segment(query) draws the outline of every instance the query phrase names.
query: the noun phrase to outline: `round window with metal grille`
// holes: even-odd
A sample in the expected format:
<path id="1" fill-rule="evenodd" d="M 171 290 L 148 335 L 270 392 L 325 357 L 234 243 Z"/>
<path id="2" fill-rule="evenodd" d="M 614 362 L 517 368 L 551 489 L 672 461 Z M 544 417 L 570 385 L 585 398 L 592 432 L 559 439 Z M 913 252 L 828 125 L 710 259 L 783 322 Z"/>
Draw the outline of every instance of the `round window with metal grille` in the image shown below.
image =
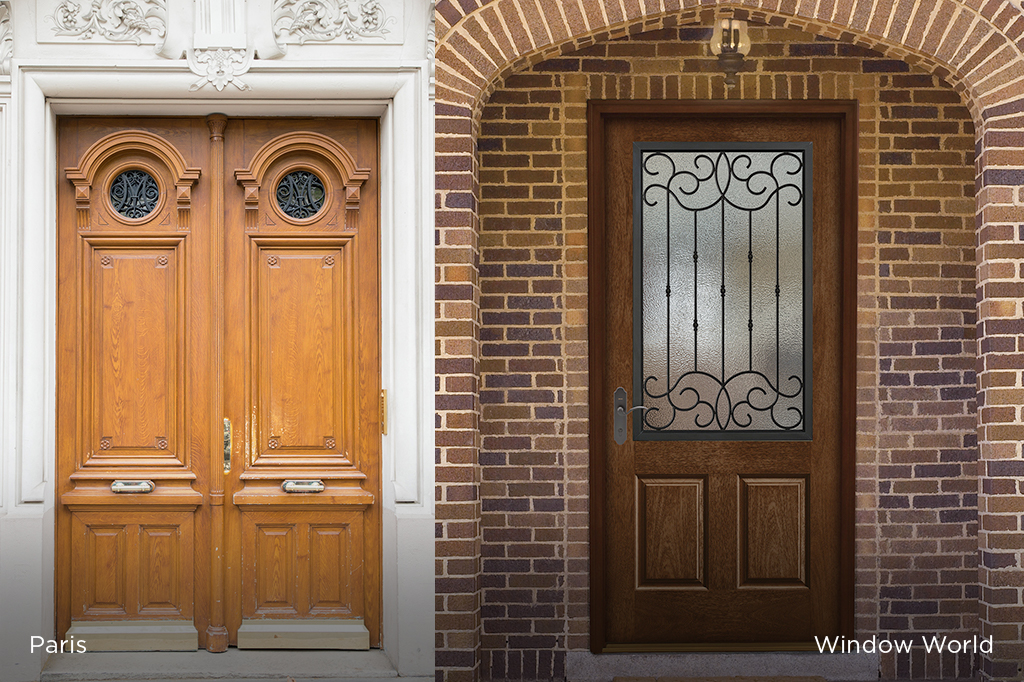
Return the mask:
<path id="1" fill-rule="evenodd" d="M 110 187 L 110 200 L 114 210 L 124 217 L 131 219 L 144 218 L 154 211 L 160 197 L 160 190 L 155 180 L 148 172 L 138 169 L 133 169 L 122 172 L 115 178 Z"/>
<path id="2" fill-rule="evenodd" d="M 285 214 L 294 219 L 305 219 L 316 215 L 323 207 L 326 195 L 323 181 L 312 172 L 302 170 L 289 173 L 282 178 L 277 187 L 276 194 L 278 205 Z"/>

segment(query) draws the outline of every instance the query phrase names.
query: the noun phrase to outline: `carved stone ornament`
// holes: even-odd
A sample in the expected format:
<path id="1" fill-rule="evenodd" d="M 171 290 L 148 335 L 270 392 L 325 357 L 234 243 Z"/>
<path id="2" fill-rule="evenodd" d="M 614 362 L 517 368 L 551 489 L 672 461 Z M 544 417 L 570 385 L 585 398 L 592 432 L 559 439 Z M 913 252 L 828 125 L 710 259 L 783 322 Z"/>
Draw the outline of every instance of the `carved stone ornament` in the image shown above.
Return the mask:
<path id="1" fill-rule="evenodd" d="M 187 59 L 190 69 L 201 77 L 189 87 L 189 91 L 197 91 L 208 84 L 212 84 L 216 90 L 221 91 L 229 84 L 233 85 L 242 91 L 251 90 L 250 86 L 244 83 L 239 77 L 247 72 L 250 68 L 253 56 L 253 49 L 212 48 L 208 49 L 191 49 L 187 51 Z"/>
<path id="2" fill-rule="evenodd" d="M 436 78 L 435 60 L 436 48 L 435 3 L 431 2 L 428 10 L 429 14 L 429 19 L 427 35 L 427 50 L 426 55 L 429 62 L 429 90 L 431 98 L 434 98 Z"/>
<path id="3" fill-rule="evenodd" d="M 52 29 L 57 36 L 75 36 L 82 40 L 89 40 L 98 37 L 114 42 L 133 42 L 137 45 L 142 44 L 145 35 L 148 42 L 155 42 L 157 51 L 161 50 L 166 31 L 166 0 L 94 0 L 80 4 L 69 0 L 62 0 L 52 15 L 47 17 L 55 24 Z"/>
<path id="4" fill-rule="evenodd" d="M 388 15 L 379 0 L 275 0 L 273 14 L 274 31 L 279 47 L 284 50 L 283 43 L 290 42 L 289 38 L 297 39 L 300 45 L 308 41 L 328 42 L 340 38 L 350 41 L 360 41 L 366 39 L 385 39 L 389 32 L 388 25 L 394 22 L 394 18 Z"/>
<path id="5" fill-rule="evenodd" d="M 11 24 L 11 14 L 9 1 L 0 2 L 0 75 L 10 75 L 10 62 L 13 51 L 13 34 Z"/>

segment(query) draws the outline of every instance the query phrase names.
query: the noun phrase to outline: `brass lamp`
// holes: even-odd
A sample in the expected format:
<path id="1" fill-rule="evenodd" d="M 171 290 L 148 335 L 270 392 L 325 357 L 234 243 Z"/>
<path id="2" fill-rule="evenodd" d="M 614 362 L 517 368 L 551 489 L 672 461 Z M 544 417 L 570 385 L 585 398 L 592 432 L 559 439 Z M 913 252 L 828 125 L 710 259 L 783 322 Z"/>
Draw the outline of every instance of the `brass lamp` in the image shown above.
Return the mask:
<path id="1" fill-rule="evenodd" d="M 737 73 L 742 67 L 745 55 L 749 52 L 750 44 L 745 21 L 727 17 L 723 17 L 716 22 L 711 41 L 711 52 L 717 56 L 721 70 L 726 73 L 725 82 L 727 88 L 732 89 L 737 85 Z"/>

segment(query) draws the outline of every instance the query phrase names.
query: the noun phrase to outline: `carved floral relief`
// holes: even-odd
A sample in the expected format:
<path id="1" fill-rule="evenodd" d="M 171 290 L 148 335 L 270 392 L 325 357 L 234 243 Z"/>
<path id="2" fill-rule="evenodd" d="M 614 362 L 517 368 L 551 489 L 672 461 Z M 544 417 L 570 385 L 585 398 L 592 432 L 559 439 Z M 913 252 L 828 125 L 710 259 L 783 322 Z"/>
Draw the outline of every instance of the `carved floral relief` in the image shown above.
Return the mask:
<path id="1" fill-rule="evenodd" d="M 10 5 L 8 1 L 0 2 L 0 75 L 10 75 L 10 62 L 13 52 L 13 34 L 11 26 L 11 20 Z"/>
<path id="2" fill-rule="evenodd" d="M 159 51 L 166 32 L 167 13 L 166 0 L 96 0 L 76 2 L 72 0 L 62 0 L 45 19 L 50 22 L 54 37 L 65 37 L 84 41 L 98 39 L 114 42 L 155 43 Z"/>
<path id="3" fill-rule="evenodd" d="M 397 21 L 386 9 L 380 0 L 275 0 L 273 16 L 274 32 L 279 45 L 296 42 L 301 45 L 309 41 L 389 42 Z"/>

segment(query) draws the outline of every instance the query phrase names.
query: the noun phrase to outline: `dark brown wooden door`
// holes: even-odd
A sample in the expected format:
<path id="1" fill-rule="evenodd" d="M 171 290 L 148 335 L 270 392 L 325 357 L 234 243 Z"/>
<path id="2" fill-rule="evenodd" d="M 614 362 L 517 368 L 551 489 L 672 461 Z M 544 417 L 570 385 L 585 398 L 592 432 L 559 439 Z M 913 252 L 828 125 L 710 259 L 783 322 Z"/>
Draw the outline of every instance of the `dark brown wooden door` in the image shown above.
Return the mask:
<path id="1" fill-rule="evenodd" d="M 808 649 L 814 636 L 852 634 L 852 512 L 854 369 L 856 103 L 667 103 L 602 101 L 589 104 L 590 236 L 592 650 L 607 651 Z M 788 384 L 761 377 L 767 385 L 809 386 L 806 399 L 790 412 L 765 410 L 762 426 L 749 436 L 737 425 L 758 411 L 741 407 L 742 399 L 767 405 L 760 390 L 729 396 L 723 389 L 697 407 L 701 374 L 697 356 L 717 352 L 724 369 L 728 357 L 726 323 L 738 306 L 743 362 L 747 363 L 747 333 L 753 338 L 763 327 L 755 272 L 782 261 L 784 299 L 786 265 L 800 282 L 800 254 L 783 245 L 780 257 L 757 240 L 770 232 L 758 214 L 743 213 L 741 231 L 703 238 L 704 220 L 743 205 L 718 202 L 687 214 L 688 198 L 701 197 L 700 182 L 717 183 L 717 192 L 726 197 L 730 170 L 725 157 L 708 147 L 713 143 L 740 150 L 767 143 L 810 144 L 807 167 L 812 185 L 808 281 L 810 349 L 801 337 L 793 341 L 805 353 L 812 377 Z M 638 143 L 696 143 L 706 158 L 676 177 L 673 225 L 685 246 L 666 246 L 661 255 L 694 275 L 655 285 L 633 272 L 662 247 L 636 246 L 636 229 L 651 218 L 634 204 L 647 185 L 633 185 L 647 146 Z M 637 337 L 652 345 L 642 316 L 657 314 L 672 295 L 694 301 L 685 314 L 666 320 L 663 350 L 678 344 L 695 370 L 672 384 L 674 405 L 636 389 L 656 385 Z M 628 404 L 660 408 L 630 413 L 623 445 L 616 444 L 613 414 L 614 391 L 624 387 Z M 802 414 L 801 427 L 789 432 L 786 415 Z M 720 302 L 718 274 L 703 284 L 716 260 L 722 273 Z M 676 413 L 684 426 L 663 431 Z M 732 167 L 734 184 L 748 160 Z M 774 301 L 770 284 L 759 287 Z M 774 326 L 788 333 L 776 314 Z M 696 295 L 702 285 L 714 294 Z M 753 367 L 757 349 L 748 352 Z"/>
<path id="2" fill-rule="evenodd" d="M 199 646 L 220 652 L 230 645 L 264 646 L 380 645 L 380 523 L 379 338 L 377 121 L 228 119 L 217 115 L 202 119 L 60 119 L 58 215 L 58 390 L 57 635 L 62 637 L 74 623 L 113 622 L 125 645 L 139 634 L 139 620 L 194 625 Z"/>

